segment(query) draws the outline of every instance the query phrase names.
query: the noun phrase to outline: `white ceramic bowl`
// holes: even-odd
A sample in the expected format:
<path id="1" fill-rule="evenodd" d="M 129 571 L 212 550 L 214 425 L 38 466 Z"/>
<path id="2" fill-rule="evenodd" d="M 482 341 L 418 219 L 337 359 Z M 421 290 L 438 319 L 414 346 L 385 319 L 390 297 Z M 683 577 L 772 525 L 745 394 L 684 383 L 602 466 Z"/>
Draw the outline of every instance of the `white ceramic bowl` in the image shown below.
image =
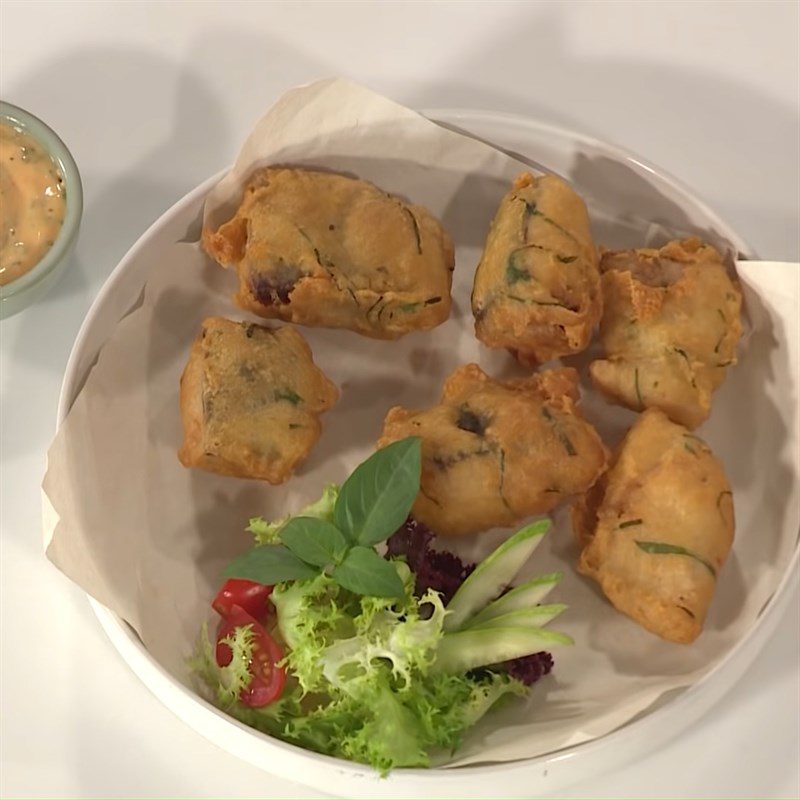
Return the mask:
<path id="1" fill-rule="evenodd" d="M 797 552 L 791 565 L 756 624 L 713 670 L 672 701 L 614 732 L 590 742 L 522 762 L 438 770 L 401 769 L 382 780 L 368 767 L 309 752 L 254 731 L 222 713 L 183 685 L 153 659 L 131 628 L 115 615 L 92 600 L 99 621 L 127 663 L 160 700 L 191 727 L 221 747 L 267 771 L 329 793 L 353 797 L 485 797 L 492 796 L 521 797 L 550 792 L 566 784 L 619 765 L 649 751 L 691 724 L 730 688 L 752 662 L 775 627 L 789 599 L 788 587 L 797 574 Z M 660 215 L 679 228 L 713 230 L 733 244 L 741 253 L 752 256 L 750 249 L 719 217 L 680 183 L 643 160 L 591 138 L 513 116 L 465 111 L 432 111 L 428 115 L 519 154 L 530 154 L 536 161 L 572 179 L 591 205 L 596 201 L 608 207 L 610 199 L 593 197 L 594 190 L 612 193 L 612 201 L 654 220 Z M 99 351 L 121 317 L 134 305 L 142 288 L 146 269 L 159 245 L 181 239 L 198 217 L 204 196 L 221 176 L 213 176 L 172 207 L 138 241 L 113 272 L 96 299 L 80 331 L 68 363 L 58 410 L 59 424 L 63 421 Z"/>

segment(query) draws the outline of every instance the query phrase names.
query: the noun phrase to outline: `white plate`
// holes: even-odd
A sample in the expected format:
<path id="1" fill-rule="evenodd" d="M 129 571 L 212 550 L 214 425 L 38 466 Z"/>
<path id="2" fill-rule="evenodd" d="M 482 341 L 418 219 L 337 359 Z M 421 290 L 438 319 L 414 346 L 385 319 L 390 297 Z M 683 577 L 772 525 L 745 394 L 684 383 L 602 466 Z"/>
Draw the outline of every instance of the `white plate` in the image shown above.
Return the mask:
<path id="1" fill-rule="evenodd" d="M 111 640 L 134 671 L 165 705 L 201 734 L 232 753 L 272 773 L 329 792 L 350 796 L 524 796 L 546 792 L 619 764 L 651 749 L 695 720 L 732 685 L 752 661 L 775 626 L 788 599 L 787 587 L 797 561 L 796 552 L 793 564 L 756 625 L 712 671 L 677 698 L 615 732 L 594 741 L 553 754 L 499 766 L 464 767 L 450 770 L 396 770 L 387 780 L 378 780 L 371 769 L 309 752 L 265 736 L 236 722 L 198 697 L 169 674 L 149 655 L 134 632 L 119 618 L 93 601 L 94 610 Z M 599 240 L 610 246 L 631 246 L 641 241 L 642 220 L 660 222 L 676 231 L 704 233 L 708 238 L 724 238 L 743 254 L 753 256 L 747 245 L 707 207 L 670 176 L 622 150 L 583 136 L 511 116 L 464 111 L 437 111 L 429 116 L 503 147 L 569 178 L 587 201 Z M 145 271 L 161 247 L 186 237 L 198 221 L 204 196 L 220 176 L 215 176 L 184 197 L 144 234 L 115 269 L 95 301 L 79 333 L 68 364 L 58 410 L 59 424 L 63 421 L 99 351 L 121 317 L 136 303 L 145 280 Z"/>

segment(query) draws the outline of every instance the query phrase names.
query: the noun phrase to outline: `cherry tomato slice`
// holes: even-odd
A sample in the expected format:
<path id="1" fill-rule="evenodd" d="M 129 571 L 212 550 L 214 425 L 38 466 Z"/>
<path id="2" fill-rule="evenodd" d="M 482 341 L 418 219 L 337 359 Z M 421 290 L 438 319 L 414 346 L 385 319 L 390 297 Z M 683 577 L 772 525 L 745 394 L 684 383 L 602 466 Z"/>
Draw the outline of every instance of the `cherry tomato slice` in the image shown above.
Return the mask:
<path id="1" fill-rule="evenodd" d="M 238 606 L 259 621 L 263 621 L 269 613 L 270 605 L 268 598 L 274 587 L 247 580 L 231 578 L 226 581 L 212 602 L 212 608 L 224 618 L 228 616 L 234 606 Z"/>
<path id="2" fill-rule="evenodd" d="M 266 706 L 280 697 L 284 688 L 286 678 L 285 669 L 276 665 L 283 659 L 283 653 L 280 647 L 259 622 L 241 607 L 234 605 L 220 624 L 217 634 L 216 659 L 220 667 L 226 666 L 231 662 L 232 654 L 230 647 L 220 641 L 233 633 L 236 628 L 251 625 L 255 640 L 253 655 L 250 665 L 251 679 L 249 686 L 241 691 L 239 698 L 244 705 L 255 708 Z"/>

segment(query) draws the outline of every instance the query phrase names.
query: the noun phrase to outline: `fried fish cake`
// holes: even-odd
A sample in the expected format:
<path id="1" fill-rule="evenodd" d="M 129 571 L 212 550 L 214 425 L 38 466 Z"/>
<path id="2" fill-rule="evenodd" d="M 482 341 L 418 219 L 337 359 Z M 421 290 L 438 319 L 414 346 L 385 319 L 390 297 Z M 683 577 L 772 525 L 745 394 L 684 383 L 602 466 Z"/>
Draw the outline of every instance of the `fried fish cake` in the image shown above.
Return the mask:
<path id="1" fill-rule="evenodd" d="M 736 347 L 742 332 L 740 317 L 742 298 L 739 288 L 729 276 L 718 251 L 695 237 L 671 242 L 659 250 L 645 249 L 603 253 L 601 263 L 604 311 L 599 334 L 607 358 L 591 363 L 590 372 L 594 385 L 613 402 L 635 410 L 654 407 L 661 409 L 672 419 L 694 430 L 710 414 L 712 394 L 724 380 L 727 367 L 736 363 Z"/>
<path id="2" fill-rule="evenodd" d="M 587 491 L 606 466 L 606 450 L 597 433 L 577 412 L 577 373 L 572 369 L 550 370 L 525 379 L 502 382 L 491 379 L 474 363 L 458 368 L 445 382 L 440 404 L 421 412 L 394 406 L 387 414 L 379 447 L 409 436 L 422 437 L 422 467 L 421 488 L 412 510 L 413 516 L 441 535 L 454 536 L 475 533 L 497 526 L 513 526 L 526 516 L 549 511 L 567 497 Z"/>
<path id="3" fill-rule="evenodd" d="M 451 239 L 438 221 L 424 208 L 409 204 L 367 182 L 331 173 L 299 169 L 267 168 L 253 174 L 235 216 L 215 231 L 205 229 L 202 240 L 205 251 L 224 267 L 235 267 L 240 280 L 236 303 L 255 314 L 310 326 L 346 328 L 373 338 L 395 339 L 411 331 L 432 329 L 449 318 L 454 251 Z"/>
<path id="4" fill-rule="evenodd" d="M 265 480 L 273 484 L 284 483 L 309 453 L 321 433 L 320 414 L 333 406 L 338 398 L 338 390 L 314 364 L 309 346 L 297 331 L 288 327 L 276 328 L 209 317 L 203 322 L 202 331 L 194 343 L 180 383 L 180 399 L 184 438 L 178 457 L 185 467 L 197 467 L 220 474 Z"/>
<path id="5" fill-rule="evenodd" d="M 717 576 L 731 549 L 734 532 L 734 515 L 732 491 L 722 467 L 705 443 L 682 426 L 672 422 L 659 409 L 649 409 L 640 416 L 615 453 L 610 469 L 572 510 L 574 531 L 583 548 L 577 569 L 597 582 L 614 607 L 666 641 L 692 643 L 701 632 L 715 588 Z"/>
<path id="6" fill-rule="evenodd" d="M 503 199 L 492 223 L 474 281 L 472 304 L 477 338 L 490 347 L 510 349 L 524 362 L 544 362 L 557 357 L 580 352 L 588 346 L 595 326 L 600 319 L 602 306 L 597 252 L 591 236 L 588 214 L 584 202 L 564 181 L 553 175 L 537 177 L 524 173 L 516 179 L 511 190 Z"/>

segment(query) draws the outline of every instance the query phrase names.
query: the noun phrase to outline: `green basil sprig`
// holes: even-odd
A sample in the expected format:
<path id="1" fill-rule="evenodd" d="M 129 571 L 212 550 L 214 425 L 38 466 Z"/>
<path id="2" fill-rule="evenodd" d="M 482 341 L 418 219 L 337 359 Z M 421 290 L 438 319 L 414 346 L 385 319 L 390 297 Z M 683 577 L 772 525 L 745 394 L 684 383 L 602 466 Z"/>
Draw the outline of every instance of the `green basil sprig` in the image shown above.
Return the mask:
<path id="1" fill-rule="evenodd" d="M 297 517 L 289 520 L 280 531 L 279 535 L 282 542 L 297 556 L 305 562 L 314 566 L 321 567 L 339 563 L 345 555 L 348 549 L 348 542 L 343 534 L 331 523 L 321 519 L 308 517 Z"/>
<path id="2" fill-rule="evenodd" d="M 397 597 L 403 594 L 403 584 L 393 565 L 379 556 L 372 546 L 386 539 L 400 527 L 408 515 L 419 490 L 421 471 L 421 438 L 409 437 L 382 448 L 355 469 L 342 486 L 333 510 L 333 521 L 310 517 L 294 517 L 281 527 L 278 534 L 282 544 L 255 547 L 230 563 L 223 574 L 230 578 L 243 578 L 269 585 L 288 580 L 307 579 L 326 572 L 343 587 L 357 594 L 384 597 Z"/>
<path id="3" fill-rule="evenodd" d="M 255 548 L 240 556 L 228 565 L 224 573 L 225 577 L 242 578 L 269 585 L 282 581 L 313 578 L 319 571 L 305 562 L 283 545 L 270 545 Z"/>
<path id="4" fill-rule="evenodd" d="M 340 585 L 356 594 L 382 597 L 397 597 L 402 596 L 404 589 L 403 583 L 393 564 L 385 560 L 371 547 L 356 545 L 349 550 L 342 561 L 333 568 L 330 576 Z"/>
<path id="5" fill-rule="evenodd" d="M 333 518 L 336 526 L 347 536 L 351 543 L 367 546 L 383 541 L 395 532 L 405 520 L 419 491 L 421 467 L 421 440 L 417 437 L 411 437 L 394 443 L 376 453 L 354 470 L 342 486 L 334 508 Z"/>

